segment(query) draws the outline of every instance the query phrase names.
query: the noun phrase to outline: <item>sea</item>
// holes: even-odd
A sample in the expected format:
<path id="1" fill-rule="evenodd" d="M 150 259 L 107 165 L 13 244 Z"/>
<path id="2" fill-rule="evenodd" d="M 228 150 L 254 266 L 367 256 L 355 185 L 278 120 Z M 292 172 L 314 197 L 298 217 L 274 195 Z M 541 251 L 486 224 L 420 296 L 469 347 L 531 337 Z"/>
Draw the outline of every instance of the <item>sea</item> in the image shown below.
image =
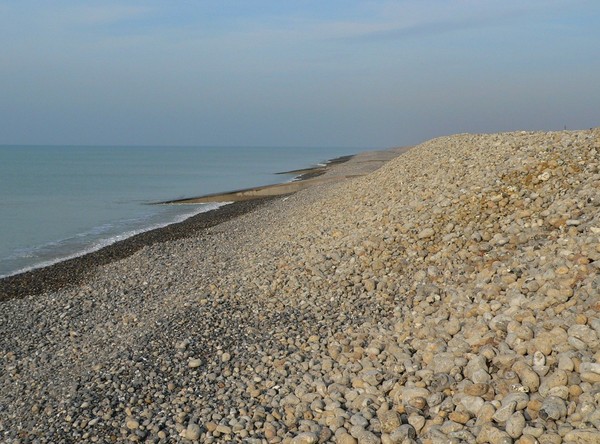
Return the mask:
<path id="1" fill-rule="evenodd" d="M 214 209 L 227 203 L 160 205 L 154 203 L 295 180 L 293 174 L 281 175 L 277 173 L 323 164 L 331 159 L 367 150 L 363 148 L 333 147 L 217 147 L 139 146 L 0 146 L 0 278 L 56 263 L 91 252 L 136 234 L 182 221 L 193 215 Z"/>

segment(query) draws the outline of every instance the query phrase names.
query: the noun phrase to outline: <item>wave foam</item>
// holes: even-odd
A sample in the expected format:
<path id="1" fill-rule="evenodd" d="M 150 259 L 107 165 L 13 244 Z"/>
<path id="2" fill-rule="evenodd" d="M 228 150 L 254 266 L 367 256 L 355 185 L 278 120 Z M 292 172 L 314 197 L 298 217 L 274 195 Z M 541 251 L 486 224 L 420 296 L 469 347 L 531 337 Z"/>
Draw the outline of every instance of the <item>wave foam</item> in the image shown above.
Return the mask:
<path id="1" fill-rule="evenodd" d="M 0 275 L 0 279 L 53 265 L 68 260 L 86 255 L 139 234 L 182 222 L 189 218 L 202 213 L 214 210 L 218 208 L 231 203 L 231 202 L 214 203 L 200 204 L 200 208 L 196 211 L 179 215 L 166 222 L 152 224 L 145 227 L 133 230 L 129 230 L 109 237 L 104 239 L 98 239 L 91 245 L 87 247 L 70 254 L 60 255 L 52 259 L 38 262 L 30 266 L 20 268 L 12 272 L 6 274 Z M 71 239 L 63 239 L 65 240 L 54 241 L 38 247 L 22 249 L 16 253 L 21 253 L 7 258 L 12 260 L 36 257 L 34 252 L 49 249 L 58 248 Z M 100 235 L 109 231 L 113 227 L 110 223 L 94 228 L 84 233 L 79 233 L 72 238 L 84 239 L 93 235 Z"/>

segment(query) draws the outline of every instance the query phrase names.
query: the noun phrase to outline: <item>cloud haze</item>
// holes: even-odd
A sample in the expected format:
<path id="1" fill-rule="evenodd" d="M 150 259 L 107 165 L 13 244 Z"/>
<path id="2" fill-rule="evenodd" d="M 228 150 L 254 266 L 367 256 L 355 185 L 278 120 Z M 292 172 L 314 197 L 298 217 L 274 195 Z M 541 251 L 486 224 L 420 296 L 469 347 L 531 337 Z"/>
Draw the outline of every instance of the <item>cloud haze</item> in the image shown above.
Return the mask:
<path id="1" fill-rule="evenodd" d="M 0 1 L 0 140 L 0 144 L 131 144 L 346 146 L 380 147 L 413 143 L 442 134 L 530 129 L 582 128 L 600 125 L 600 3 L 574 0 L 518 1 L 455 0 L 290 2 L 272 1 L 95 1 Z"/>

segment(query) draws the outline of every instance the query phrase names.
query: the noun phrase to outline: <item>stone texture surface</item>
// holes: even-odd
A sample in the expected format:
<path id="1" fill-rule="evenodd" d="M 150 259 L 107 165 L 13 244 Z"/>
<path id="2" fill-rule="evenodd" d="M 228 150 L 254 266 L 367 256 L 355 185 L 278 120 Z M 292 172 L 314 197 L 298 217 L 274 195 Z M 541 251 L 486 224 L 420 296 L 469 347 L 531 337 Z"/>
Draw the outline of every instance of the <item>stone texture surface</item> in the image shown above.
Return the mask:
<path id="1" fill-rule="evenodd" d="M 600 443 L 600 130 L 591 131 L 448 136 L 429 141 L 392 160 L 368 176 L 306 190 L 186 238 L 148 245 L 129 257 L 104 265 L 77 287 L 2 302 L 0 313 L 0 437 L 3 442 L 262 442 L 551 443 Z M 339 166 L 351 177 L 353 161 Z"/>

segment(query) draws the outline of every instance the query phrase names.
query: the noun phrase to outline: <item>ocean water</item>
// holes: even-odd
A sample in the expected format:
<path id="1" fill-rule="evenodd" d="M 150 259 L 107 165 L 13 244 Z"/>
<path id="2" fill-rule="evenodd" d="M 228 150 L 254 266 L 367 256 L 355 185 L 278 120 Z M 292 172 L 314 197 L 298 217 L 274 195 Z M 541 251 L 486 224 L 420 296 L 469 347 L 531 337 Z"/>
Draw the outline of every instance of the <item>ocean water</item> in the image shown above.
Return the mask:
<path id="1" fill-rule="evenodd" d="M 358 148 L 315 148 L 239 147 L 217 148 L 213 147 L 61 146 L 0 146 L 0 277 L 51 264 L 95 250 L 140 232 L 177 222 L 198 213 L 215 208 L 221 204 L 179 205 L 149 205 L 153 203 L 293 180 L 292 175 L 278 175 L 274 173 L 312 166 L 340 156 L 365 151 Z"/>

